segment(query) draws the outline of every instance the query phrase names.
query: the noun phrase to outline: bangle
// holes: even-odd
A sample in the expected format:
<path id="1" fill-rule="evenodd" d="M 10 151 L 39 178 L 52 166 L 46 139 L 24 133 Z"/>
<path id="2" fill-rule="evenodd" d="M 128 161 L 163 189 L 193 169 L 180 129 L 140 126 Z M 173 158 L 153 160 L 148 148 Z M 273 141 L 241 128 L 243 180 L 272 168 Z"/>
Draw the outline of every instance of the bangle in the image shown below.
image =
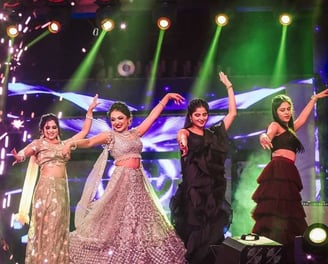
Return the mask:
<path id="1" fill-rule="evenodd" d="M 165 105 L 160 99 L 159 104 L 164 107 L 165 107 Z"/>
<path id="2" fill-rule="evenodd" d="M 71 150 L 76 150 L 77 149 L 77 145 L 76 141 L 73 141 L 74 145 L 73 143 L 73 146 L 71 146 Z"/>
<path id="3" fill-rule="evenodd" d="M 25 154 L 23 150 L 20 151 L 16 154 L 22 159 L 18 162 L 23 162 L 27 159 L 26 158 Z"/>
<path id="4" fill-rule="evenodd" d="M 315 96 L 317 95 L 312 95 L 311 98 L 311 100 L 314 100 L 315 102 L 319 99 Z"/>
<path id="5" fill-rule="evenodd" d="M 88 119 L 92 120 L 93 118 L 93 116 L 86 114 L 86 119 Z"/>
<path id="6" fill-rule="evenodd" d="M 264 137 L 267 138 L 269 138 L 270 139 L 268 135 L 266 134 L 268 133 L 263 133 L 260 135 L 260 139 Z"/>
<path id="7" fill-rule="evenodd" d="M 226 86 L 226 88 L 227 90 L 234 87 L 233 86 L 232 84 L 228 86 Z"/>

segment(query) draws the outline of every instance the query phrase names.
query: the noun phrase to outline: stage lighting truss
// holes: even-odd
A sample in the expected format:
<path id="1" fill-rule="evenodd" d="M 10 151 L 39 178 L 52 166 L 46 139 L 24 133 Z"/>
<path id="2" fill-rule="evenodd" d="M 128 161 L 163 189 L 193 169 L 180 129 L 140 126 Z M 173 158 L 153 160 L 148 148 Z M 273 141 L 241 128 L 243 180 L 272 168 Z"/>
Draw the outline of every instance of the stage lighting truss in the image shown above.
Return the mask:
<path id="1" fill-rule="evenodd" d="M 314 223 L 309 226 L 306 230 L 303 235 L 303 251 L 309 254 L 328 254 L 327 249 L 328 251 L 328 227 L 325 225 L 321 223 Z"/>
<path id="2" fill-rule="evenodd" d="M 217 14 L 215 17 L 215 22 L 217 25 L 222 27 L 223 26 L 227 25 L 229 21 L 229 19 L 228 15 L 221 13 L 222 14 Z"/>

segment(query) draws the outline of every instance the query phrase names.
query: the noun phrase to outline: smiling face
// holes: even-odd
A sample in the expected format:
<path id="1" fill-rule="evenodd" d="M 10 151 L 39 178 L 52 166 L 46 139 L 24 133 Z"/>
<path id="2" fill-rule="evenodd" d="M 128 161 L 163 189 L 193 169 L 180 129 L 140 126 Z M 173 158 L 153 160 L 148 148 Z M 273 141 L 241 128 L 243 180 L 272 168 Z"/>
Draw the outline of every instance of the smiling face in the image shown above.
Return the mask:
<path id="1" fill-rule="evenodd" d="M 208 120 L 208 111 L 203 107 L 197 107 L 194 112 L 190 115 L 190 119 L 192 124 L 192 126 L 199 128 L 204 128 Z"/>
<path id="2" fill-rule="evenodd" d="M 42 130 L 42 133 L 44 137 L 50 141 L 57 140 L 59 135 L 59 129 L 55 121 L 54 120 L 50 120 L 46 122 Z"/>
<path id="3" fill-rule="evenodd" d="M 277 109 L 277 114 L 280 120 L 287 125 L 290 120 L 292 116 L 292 109 L 291 105 L 287 102 L 282 102 L 280 106 Z"/>
<path id="4" fill-rule="evenodd" d="M 127 131 L 129 126 L 131 122 L 131 118 L 129 118 L 123 113 L 117 110 L 113 110 L 110 114 L 110 120 L 112 129 L 117 132 L 122 132 Z"/>

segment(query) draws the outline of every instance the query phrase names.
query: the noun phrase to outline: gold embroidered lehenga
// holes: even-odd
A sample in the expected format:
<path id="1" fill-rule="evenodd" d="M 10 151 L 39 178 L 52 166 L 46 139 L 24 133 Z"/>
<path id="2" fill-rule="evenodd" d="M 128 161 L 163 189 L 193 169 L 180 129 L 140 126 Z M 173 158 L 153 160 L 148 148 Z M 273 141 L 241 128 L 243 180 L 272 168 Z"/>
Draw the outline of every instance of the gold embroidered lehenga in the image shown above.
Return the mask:
<path id="1" fill-rule="evenodd" d="M 94 201 L 95 194 L 106 164 L 109 151 L 116 161 L 132 157 L 141 158 L 142 143 L 136 131 L 133 129 L 125 133 L 108 132 L 109 138 L 108 143 L 96 163 L 88 178 L 80 201 L 75 214 L 75 220 L 76 230 L 70 234 L 70 263 L 83 264 L 103 264 L 107 263 L 120 264 L 135 264 L 139 263 L 150 264 L 178 264 L 185 263 L 185 249 L 183 243 L 176 235 L 173 227 L 167 218 L 154 191 L 146 178 L 142 167 L 135 169 L 117 166 L 113 172 L 102 197 Z"/>
<path id="2" fill-rule="evenodd" d="M 31 219 L 28 234 L 28 241 L 26 251 L 25 264 L 39 264 L 43 263 L 52 264 L 65 264 L 69 263 L 68 249 L 69 225 L 70 212 L 69 205 L 69 197 L 67 177 L 65 165 L 66 161 L 62 154 L 63 143 L 52 144 L 43 139 L 36 139 L 31 144 L 35 152 L 36 163 L 39 165 L 40 173 L 33 195 Z M 52 170 L 51 167 L 63 167 L 65 168 Z M 55 174 L 48 173 L 54 170 Z M 60 171 L 62 172 L 60 175 L 56 174 Z"/>

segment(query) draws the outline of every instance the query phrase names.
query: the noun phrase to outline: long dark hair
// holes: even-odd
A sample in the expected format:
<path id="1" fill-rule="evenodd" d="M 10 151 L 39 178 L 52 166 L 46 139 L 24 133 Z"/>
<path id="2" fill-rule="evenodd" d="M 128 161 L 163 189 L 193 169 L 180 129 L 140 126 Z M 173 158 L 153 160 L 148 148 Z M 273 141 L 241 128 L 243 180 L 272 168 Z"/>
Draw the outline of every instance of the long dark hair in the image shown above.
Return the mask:
<path id="1" fill-rule="evenodd" d="M 281 94 L 274 97 L 273 96 L 272 103 L 272 115 L 275 122 L 279 123 L 280 126 L 284 128 L 288 131 L 295 137 L 297 142 L 297 146 L 296 151 L 299 152 L 304 152 L 304 147 L 296 135 L 294 128 L 294 106 L 292 101 L 291 98 L 286 95 Z M 277 111 L 279 107 L 283 102 L 287 102 L 291 107 L 291 112 L 292 114 L 290 119 L 287 125 L 283 122 L 281 120 L 278 115 Z"/>
<path id="2" fill-rule="evenodd" d="M 41 136 L 43 134 L 43 130 L 45 126 L 46 123 L 50 121 L 54 121 L 55 122 L 58 129 L 58 135 L 60 135 L 59 119 L 58 118 L 55 114 L 51 113 L 47 113 L 47 114 L 42 115 L 39 123 L 39 132 Z"/>
<path id="3" fill-rule="evenodd" d="M 191 100 L 188 105 L 188 111 L 185 119 L 184 128 L 188 128 L 192 126 L 191 120 L 190 119 L 191 115 L 195 112 L 197 108 L 202 107 L 204 107 L 207 112 L 209 112 L 209 107 L 208 103 L 204 99 L 196 98 L 192 100 Z"/>

